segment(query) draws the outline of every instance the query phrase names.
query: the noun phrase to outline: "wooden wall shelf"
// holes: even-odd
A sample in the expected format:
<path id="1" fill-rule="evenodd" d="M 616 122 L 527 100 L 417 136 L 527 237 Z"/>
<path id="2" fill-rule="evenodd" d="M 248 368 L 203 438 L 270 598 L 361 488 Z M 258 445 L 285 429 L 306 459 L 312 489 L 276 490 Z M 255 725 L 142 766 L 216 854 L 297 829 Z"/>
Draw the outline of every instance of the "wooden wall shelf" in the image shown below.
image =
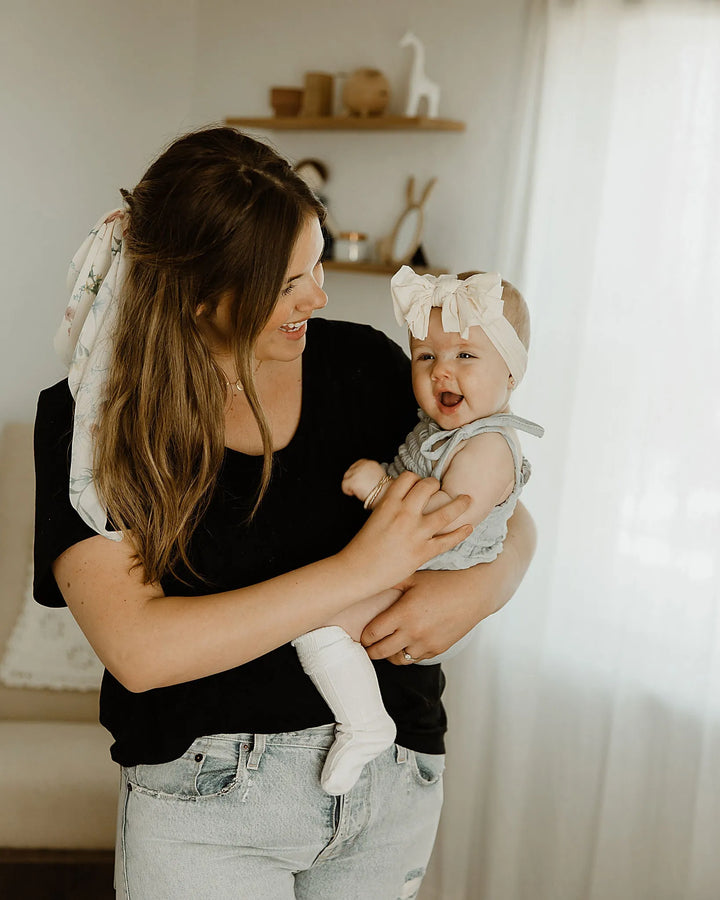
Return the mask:
<path id="1" fill-rule="evenodd" d="M 323 268 L 327 271 L 336 271 L 349 272 L 357 274 L 393 275 L 400 268 L 400 264 L 396 265 L 389 265 L 381 263 L 367 262 L 360 262 L 356 263 L 330 260 L 323 260 Z M 413 267 L 415 272 L 420 275 L 428 274 L 436 276 L 447 273 L 447 269 L 442 269 L 422 267 Z"/>
<path id="2" fill-rule="evenodd" d="M 466 127 L 465 122 L 438 118 L 396 116 L 390 115 L 362 117 L 340 116 L 308 117 L 299 116 L 289 117 L 225 117 L 225 124 L 232 127 L 244 127 L 275 131 L 364 131 L 368 132 L 395 131 L 410 133 L 434 131 L 439 132 L 463 132 Z M 383 264 L 378 262 L 360 262 L 356 263 L 328 260 L 323 262 L 325 270 L 367 275 L 392 276 L 400 266 Z M 448 273 L 446 269 L 421 267 L 414 270 L 419 274 L 429 274 L 435 276 Z"/>
<path id="3" fill-rule="evenodd" d="M 462 121 L 434 118 L 384 115 L 372 117 L 334 116 L 320 117 L 229 117 L 224 120 L 227 125 L 235 127 L 245 126 L 274 130 L 376 131 L 440 131 L 463 132 L 467 126 Z"/>

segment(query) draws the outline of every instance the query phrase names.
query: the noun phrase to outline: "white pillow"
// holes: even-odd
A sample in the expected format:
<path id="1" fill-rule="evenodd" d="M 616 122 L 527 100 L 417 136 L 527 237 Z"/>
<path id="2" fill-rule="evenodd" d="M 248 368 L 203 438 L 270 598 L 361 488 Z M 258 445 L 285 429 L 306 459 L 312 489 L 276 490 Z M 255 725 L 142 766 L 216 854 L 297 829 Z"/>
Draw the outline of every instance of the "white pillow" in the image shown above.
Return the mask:
<path id="1" fill-rule="evenodd" d="M 32 567 L 19 617 L 12 630 L 0 666 L 0 680 L 9 687 L 32 688 L 44 688 L 85 691 L 99 689 L 103 671 L 103 667 L 67 608 L 57 609 L 42 607 L 32 598 Z"/>

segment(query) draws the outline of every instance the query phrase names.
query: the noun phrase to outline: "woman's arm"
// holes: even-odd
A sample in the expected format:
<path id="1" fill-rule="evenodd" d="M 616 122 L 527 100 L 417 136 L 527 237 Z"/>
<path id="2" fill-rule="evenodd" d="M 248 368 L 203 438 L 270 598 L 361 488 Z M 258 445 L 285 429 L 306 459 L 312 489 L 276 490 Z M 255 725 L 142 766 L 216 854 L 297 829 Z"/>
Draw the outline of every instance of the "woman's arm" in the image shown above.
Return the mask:
<path id="1" fill-rule="evenodd" d="M 504 606 L 522 581 L 534 554 L 536 543 L 536 529 L 532 518 L 522 503 L 518 503 L 508 525 L 508 532 L 502 552 L 492 563 L 481 563 L 462 571 L 423 571 L 415 573 L 398 586 L 404 591 L 399 600 L 367 625 L 363 632 L 362 641 L 373 659 L 386 658 L 397 664 L 408 664 L 401 652 L 407 647 L 415 659 L 427 659 L 445 651 L 467 633 L 479 622 Z"/>
<path id="2" fill-rule="evenodd" d="M 127 538 L 116 544 L 99 535 L 74 545 L 57 558 L 52 569 L 65 601 L 102 662 L 123 685 L 135 692 L 175 684 L 224 671 L 262 655 L 313 628 L 321 626 L 329 617 L 360 599 L 394 585 L 431 557 L 452 547 L 470 534 L 467 525 L 445 535 L 439 533 L 465 510 L 470 500 L 465 496 L 425 516 L 421 511 L 439 486 L 437 481 L 405 473 L 393 486 L 381 508 L 374 512 L 354 539 L 339 554 L 259 584 L 232 591 L 198 597 L 165 596 L 158 584 L 143 585 L 140 568 L 132 569 L 132 545 Z"/>

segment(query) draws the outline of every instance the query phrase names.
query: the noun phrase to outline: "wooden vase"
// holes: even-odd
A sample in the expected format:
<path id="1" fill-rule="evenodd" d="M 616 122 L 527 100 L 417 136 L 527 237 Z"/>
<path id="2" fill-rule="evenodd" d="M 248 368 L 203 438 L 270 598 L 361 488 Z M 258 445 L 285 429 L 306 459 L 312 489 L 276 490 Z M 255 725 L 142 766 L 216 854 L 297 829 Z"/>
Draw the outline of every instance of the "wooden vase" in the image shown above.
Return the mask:
<path id="1" fill-rule="evenodd" d="M 319 117 L 330 116 L 332 112 L 333 84 L 333 76 L 329 74 L 320 72 L 306 72 L 305 80 L 304 96 L 300 115 L 307 117 Z"/>
<path id="2" fill-rule="evenodd" d="M 343 87 L 342 98 L 344 104 L 350 114 L 363 117 L 383 115 L 388 105 L 390 98 L 390 85 L 383 73 L 376 69 L 363 68 L 355 71 L 347 78 Z"/>

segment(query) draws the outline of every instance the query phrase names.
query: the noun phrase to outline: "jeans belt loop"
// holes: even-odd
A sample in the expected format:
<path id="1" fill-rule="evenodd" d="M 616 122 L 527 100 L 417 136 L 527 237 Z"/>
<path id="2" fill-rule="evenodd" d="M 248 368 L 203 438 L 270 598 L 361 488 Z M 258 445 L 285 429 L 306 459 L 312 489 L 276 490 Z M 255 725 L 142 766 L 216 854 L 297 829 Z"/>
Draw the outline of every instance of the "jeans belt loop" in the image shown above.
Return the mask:
<path id="1" fill-rule="evenodd" d="M 408 756 L 408 752 L 405 747 L 400 745 L 396 745 L 396 762 L 399 764 L 403 764 L 407 762 Z"/>
<path id="2" fill-rule="evenodd" d="M 257 770 L 262 756 L 265 750 L 266 742 L 266 734 L 255 734 L 253 748 L 248 758 L 247 765 L 247 770 Z"/>

